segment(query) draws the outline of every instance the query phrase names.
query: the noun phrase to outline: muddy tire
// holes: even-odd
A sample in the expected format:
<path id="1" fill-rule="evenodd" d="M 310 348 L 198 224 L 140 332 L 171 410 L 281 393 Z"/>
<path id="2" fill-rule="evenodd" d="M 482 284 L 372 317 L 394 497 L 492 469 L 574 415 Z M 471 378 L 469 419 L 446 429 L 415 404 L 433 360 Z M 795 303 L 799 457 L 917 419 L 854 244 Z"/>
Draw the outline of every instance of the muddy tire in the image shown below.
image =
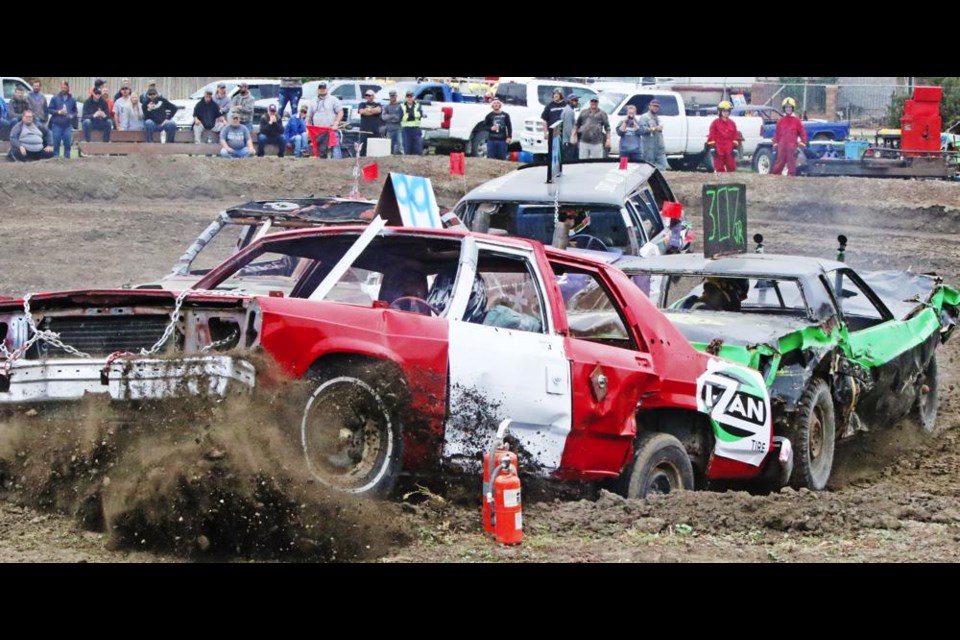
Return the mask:
<path id="1" fill-rule="evenodd" d="M 635 443 L 635 453 L 632 461 L 624 471 L 616 487 L 619 493 L 628 498 L 644 498 L 651 494 L 664 494 L 682 490 L 692 490 L 694 486 L 694 475 L 691 461 L 681 442 L 674 436 L 664 433 L 649 432 L 639 435 Z"/>
<path id="2" fill-rule="evenodd" d="M 826 488 L 832 469 L 836 438 L 834 406 L 829 385 L 823 379 L 813 378 L 802 395 L 790 429 L 790 439 L 794 449 L 794 468 L 790 482 L 793 487 L 819 491 Z"/>
<path id="3" fill-rule="evenodd" d="M 921 382 L 921 388 L 918 392 L 918 396 L 910 416 L 924 434 L 932 434 L 935 430 L 938 407 L 938 371 L 936 353 L 931 358 L 924 372 Z"/>
<path id="4" fill-rule="evenodd" d="M 358 495 L 385 495 L 393 488 L 402 460 L 402 430 L 400 411 L 404 395 L 399 375 L 391 368 L 375 363 L 345 363 L 312 371 L 310 377 L 316 384 L 304 407 L 300 425 L 301 444 L 309 471 L 318 482 L 335 490 Z"/>

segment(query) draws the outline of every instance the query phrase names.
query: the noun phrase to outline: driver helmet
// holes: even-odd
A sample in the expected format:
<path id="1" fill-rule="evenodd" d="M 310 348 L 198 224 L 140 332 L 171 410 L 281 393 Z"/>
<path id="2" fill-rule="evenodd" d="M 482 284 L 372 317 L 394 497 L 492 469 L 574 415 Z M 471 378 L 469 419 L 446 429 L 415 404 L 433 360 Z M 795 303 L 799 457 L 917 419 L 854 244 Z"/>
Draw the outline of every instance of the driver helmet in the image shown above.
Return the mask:
<path id="1" fill-rule="evenodd" d="M 718 109 L 719 111 L 726 110 L 732 110 L 732 105 L 729 101 L 725 100 L 722 101 L 718 103 Z"/>
<path id="2" fill-rule="evenodd" d="M 712 284 L 721 291 L 728 302 L 733 303 L 735 300 L 738 307 L 740 302 L 746 299 L 749 293 L 749 280 L 745 278 L 731 278 L 709 277 L 704 282 Z"/>
<path id="3" fill-rule="evenodd" d="M 786 97 L 782 102 L 781 107 L 784 109 L 789 106 L 796 109 L 796 101 L 791 97 Z"/>

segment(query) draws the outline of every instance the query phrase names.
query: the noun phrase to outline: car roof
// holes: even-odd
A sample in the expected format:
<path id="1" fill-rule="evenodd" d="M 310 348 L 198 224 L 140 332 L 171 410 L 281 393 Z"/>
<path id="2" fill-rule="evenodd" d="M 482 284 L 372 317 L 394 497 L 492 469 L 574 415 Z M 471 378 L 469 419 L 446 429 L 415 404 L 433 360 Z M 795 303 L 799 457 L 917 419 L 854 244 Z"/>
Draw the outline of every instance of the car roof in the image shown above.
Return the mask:
<path id="1" fill-rule="evenodd" d="M 618 206 L 623 204 L 625 196 L 650 179 L 656 170 L 654 166 L 644 162 L 631 162 L 626 171 L 619 170 L 619 163 L 606 161 L 567 164 L 563 168 L 562 173 L 553 184 L 546 184 L 547 165 L 528 165 L 482 184 L 471 191 L 463 198 L 464 202 L 507 201 L 552 203 L 555 199 L 555 191 L 559 188 L 559 201 L 564 203 L 607 204 Z"/>
<path id="2" fill-rule="evenodd" d="M 324 198 L 295 198 L 253 201 L 231 207 L 226 210 L 226 215 L 234 221 L 249 220 L 257 222 L 267 218 L 318 224 L 366 224 L 368 220 L 360 216 L 365 212 L 372 211 L 378 205 L 376 200 L 359 200 L 330 197 Z"/>
<path id="3" fill-rule="evenodd" d="M 816 276 L 825 271 L 847 267 L 845 263 L 813 257 L 786 255 L 749 253 L 722 257 L 714 259 L 704 257 L 703 253 L 692 253 L 642 258 L 635 257 L 623 258 L 616 266 L 629 274 L 643 273 L 698 274 L 725 276 L 747 275 L 795 278 Z"/>
<path id="4" fill-rule="evenodd" d="M 494 244 L 508 247 L 534 249 L 538 246 L 542 246 L 547 255 L 551 259 L 603 268 L 609 266 L 606 259 L 601 259 L 581 253 L 579 254 L 546 246 L 535 240 L 511 236 L 492 235 L 456 229 L 440 229 L 388 226 L 380 231 L 379 235 L 432 237 L 437 238 L 460 239 L 469 236 Z M 327 227 L 313 227 L 280 232 L 265 236 L 257 242 L 274 242 L 300 238 L 319 237 L 342 234 L 352 234 L 359 235 L 367 228 L 363 226 L 329 226 Z"/>

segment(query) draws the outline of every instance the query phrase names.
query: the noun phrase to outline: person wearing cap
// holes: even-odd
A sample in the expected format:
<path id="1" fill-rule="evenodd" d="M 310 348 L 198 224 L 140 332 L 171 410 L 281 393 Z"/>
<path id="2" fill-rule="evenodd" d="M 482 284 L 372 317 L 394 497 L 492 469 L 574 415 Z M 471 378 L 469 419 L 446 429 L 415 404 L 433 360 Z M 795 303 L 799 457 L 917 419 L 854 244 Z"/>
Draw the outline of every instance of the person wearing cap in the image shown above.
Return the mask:
<path id="1" fill-rule="evenodd" d="M 738 130 L 736 124 L 731 118 L 732 103 L 723 99 L 718 105 L 719 116 L 711 123 L 708 134 L 707 145 L 707 150 L 715 153 L 713 160 L 715 172 L 736 172 L 736 160 L 733 153 L 735 149 L 741 142 L 742 136 Z"/>
<path id="2" fill-rule="evenodd" d="M 120 97 L 115 102 L 114 107 L 117 131 L 142 131 L 144 128 L 144 115 L 143 108 L 137 95 L 133 94 L 130 85 L 121 86 Z"/>
<path id="3" fill-rule="evenodd" d="M 50 119 L 50 128 L 53 139 L 53 148 L 54 158 L 59 154 L 62 141 L 64 152 L 64 158 L 69 159 L 71 155 L 73 121 L 77 116 L 78 111 L 77 102 L 70 92 L 69 82 L 61 81 L 60 92 L 52 98 L 49 105 Z"/>
<path id="4" fill-rule="evenodd" d="M 663 171 L 667 169 L 667 164 L 663 134 L 663 125 L 659 117 L 660 102 L 653 98 L 649 103 L 647 111 L 640 118 L 640 129 L 643 140 L 642 149 L 642 156 L 645 161 L 656 166 L 659 170 Z"/>
<path id="5" fill-rule="evenodd" d="M 213 91 L 209 88 L 207 88 L 202 99 L 195 106 L 193 112 L 193 125 L 194 143 L 201 144 L 203 140 L 204 131 L 210 134 L 218 134 L 223 125 L 220 122 L 220 110 L 217 104 L 213 99 Z"/>
<path id="6" fill-rule="evenodd" d="M 309 107 L 306 103 L 300 103 L 298 113 L 289 118 L 284 129 L 284 143 L 293 145 L 294 157 L 300 158 L 309 147 L 309 140 L 306 130 L 306 120 Z"/>
<path id="7" fill-rule="evenodd" d="M 156 95 L 163 99 L 162 93 L 159 90 L 156 80 L 149 80 L 147 83 L 147 90 L 142 94 L 140 98 L 142 106 L 146 107 L 148 100 L 147 94 L 151 89 L 156 91 Z"/>
<path id="8" fill-rule="evenodd" d="M 415 93 L 411 90 L 407 90 L 405 100 L 401 107 L 402 112 L 401 121 L 404 155 L 423 155 L 423 149 L 421 123 L 423 116 L 422 106 L 415 99 Z"/>
<path id="9" fill-rule="evenodd" d="M 329 94 L 326 81 L 321 81 L 317 88 L 317 98 L 310 104 L 306 125 L 328 129 L 317 134 L 314 140 L 319 158 L 326 158 L 328 149 L 332 149 L 332 154 L 335 159 L 341 157 L 340 145 L 336 139 L 337 134 L 328 130 L 338 128 L 343 116 L 343 109 L 341 101 L 336 97 Z"/>
<path id="10" fill-rule="evenodd" d="M 389 99 L 388 103 L 382 106 L 382 119 L 384 123 L 384 132 L 391 142 L 391 155 L 402 155 L 402 137 L 401 133 L 402 105 L 398 101 L 396 89 L 390 89 L 388 93 Z"/>
<path id="11" fill-rule="evenodd" d="M 567 95 L 566 104 L 561 114 L 562 128 L 561 136 L 562 150 L 561 148 L 562 160 L 564 163 L 572 161 L 578 157 L 577 145 L 570 140 L 574 129 L 579 107 L 579 97 L 572 93 Z"/>
<path id="12" fill-rule="evenodd" d="M 641 131 L 635 105 L 631 104 L 627 108 L 627 114 L 617 127 L 617 132 L 620 137 L 619 148 L 619 154 L 621 158 L 625 157 L 632 161 L 638 162 L 642 160 L 642 140 Z"/>
<path id="13" fill-rule="evenodd" d="M 502 111 L 502 102 L 495 98 L 491 104 L 491 111 L 485 116 L 484 125 L 488 133 L 486 152 L 486 157 L 493 159 L 506 160 L 508 146 L 512 139 L 512 125 L 510 115 Z"/>
<path id="14" fill-rule="evenodd" d="M 252 140 L 252 136 L 248 128 L 241 124 L 240 119 L 241 115 L 237 112 L 231 112 L 229 116 L 228 123 L 220 132 L 220 141 L 221 147 L 219 155 L 225 158 L 244 158 L 253 155 L 254 151 Z"/>
<path id="15" fill-rule="evenodd" d="M 289 102 L 290 107 L 291 118 L 297 116 L 298 105 L 302 95 L 302 91 L 303 77 L 280 77 L 280 89 L 278 99 L 278 113 L 282 119 L 285 112 L 286 106 Z"/>
<path id="16" fill-rule="evenodd" d="M 109 108 L 105 99 L 99 87 L 92 90 L 90 97 L 83 103 L 82 116 L 82 128 L 84 136 L 85 142 L 91 142 L 91 130 L 99 130 L 103 132 L 103 142 L 110 142 L 110 135 L 112 128 L 112 122 L 109 116 Z"/>
<path id="17" fill-rule="evenodd" d="M 252 133 L 254 109 L 256 99 L 249 90 L 249 85 L 245 82 L 240 82 L 238 91 L 233 97 L 231 103 L 231 113 L 235 113 L 239 114 L 241 123 Z"/>
<path id="18" fill-rule="evenodd" d="M 561 120 L 563 111 L 566 105 L 566 101 L 563 93 L 560 88 L 555 88 L 552 93 L 552 101 L 546 105 L 541 114 L 541 119 L 544 123 L 544 130 L 547 136 L 551 126 L 555 123 Z"/>
<path id="19" fill-rule="evenodd" d="M 159 129 L 166 137 L 166 142 L 174 142 L 177 130 L 177 126 L 173 119 L 174 115 L 179 108 L 162 96 L 155 86 L 146 91 L 147 104 L 144 108 L 144 122 L 145 142 L 150 143 L 154 142 L 154 132 Z"/>
<path id="20" fill-rule="evenodd" d="M 227 126 L 232 102 L 231 97 L 226 90 L 226 84 L 223 82 L 219 82 L 213 95 L 213 101 L 217 104 L 219 111 L 219 123 L 221 127 Z"/>
<path id="21" fill-rule="evenodd" d="M 259 123 L 259 129 L 257 137 L 257 156 L 262 158 L 265 154 L 265 146 L 268 144 L 278 146 L 278 157 L 283 158 L 285 154 L 286 142 L 283 136 L 284 128 L 282 121 L 278 114 L 277 105 L 271 103 L 268 108 L 267 113 L 262 116 Z"/>
<path id="22" fill-rule="evenodd" d="M 579 144 L 579 159 L 603 158 L 605 149 L 610 149 L 611 128 L 607 114 L 599 108 L 597 96 L 592 96 L 588 108 L 582 110 L 577 118 L 575 126 L 571 136 L 571 142 Z"/>
<path id="23" fill-rule="evenodd" d="M 371 137 L 381 137 L 381 131 L 383 126 L 382 109 L 380 103 L 375 100 L 375 92 L 369 89 L 364 93 L 365 101 L 359 105 L 358 113 L 360 114 L 360 140 L 362 145 L 360 152 L 360 156 L 366 156 L 367 148 L 367 140 Z"/>
<path id="24" fill-rule="evenodd" d="M 119 89 L 113 97 L 114 104 L 115 102 L 123 97 L 123 89 L 126 88 L 130 89 L 132 94 L 132 86 L 129 78 L 122 78 Z"/>

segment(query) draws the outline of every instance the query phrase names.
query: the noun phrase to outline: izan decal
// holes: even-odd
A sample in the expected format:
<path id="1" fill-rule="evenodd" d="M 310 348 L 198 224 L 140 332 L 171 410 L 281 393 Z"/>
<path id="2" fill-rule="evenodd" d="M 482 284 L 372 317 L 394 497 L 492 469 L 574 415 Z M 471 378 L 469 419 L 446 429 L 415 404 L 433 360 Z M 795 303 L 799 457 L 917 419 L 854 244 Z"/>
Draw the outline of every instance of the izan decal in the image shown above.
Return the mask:
<path id="1" fill-rule="evenodd" d="M 759 467 L 769 450 L 771 441 L 771 416 L 770 399 L 761 375 L 756 371 L 731 363 L 710 359 L 706 372 L 697 379 L 697 396 L 698 410 L 709 415 L 716 439 L 714 453 L 719 456 Z"/>

